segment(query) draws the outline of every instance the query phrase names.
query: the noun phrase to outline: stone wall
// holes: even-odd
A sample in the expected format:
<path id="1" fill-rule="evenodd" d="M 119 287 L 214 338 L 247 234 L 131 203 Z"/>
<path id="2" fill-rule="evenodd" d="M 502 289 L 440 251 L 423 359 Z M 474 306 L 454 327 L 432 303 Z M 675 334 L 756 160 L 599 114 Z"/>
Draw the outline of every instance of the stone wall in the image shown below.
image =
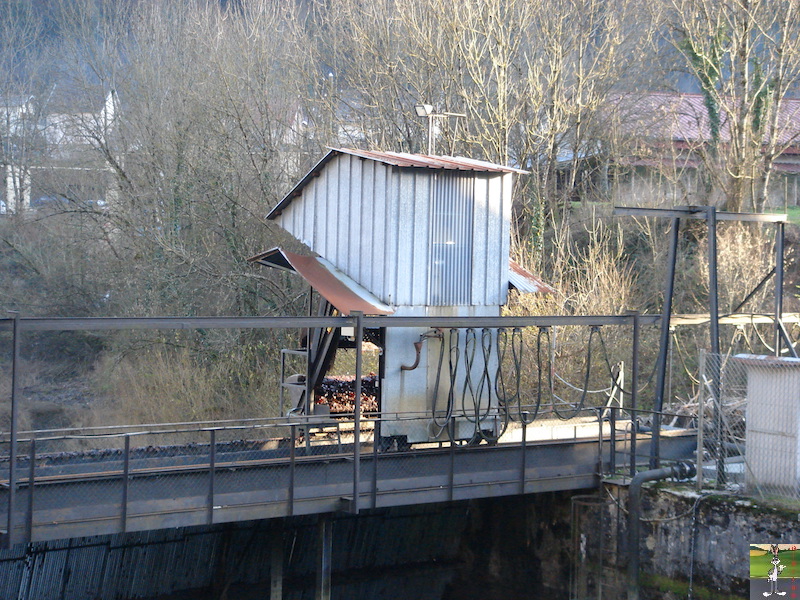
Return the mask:
<path id="1" fill-rule="evenodd" d="M 646 575 L 655 575 L 688 585 L 690 578 L 695 588 L 702 587 L 719 597 L 749 597 L 749 544 L 754 543 L 800 543 L 800 513 L 778 508 L 726 493 L 706 492 L 699 494 L 688 486 L 660 483 L 643 488 L 642 536 L 639 547 L 642 572 Z M 627 488 L 607 485 L 609 515 L 612 522 L 620 521 L 610 541 L 614 549 L 613 555 L 618 567 L 623 568 L 627 563 L 626 516 L 622 510 L 627 504 Z"/>

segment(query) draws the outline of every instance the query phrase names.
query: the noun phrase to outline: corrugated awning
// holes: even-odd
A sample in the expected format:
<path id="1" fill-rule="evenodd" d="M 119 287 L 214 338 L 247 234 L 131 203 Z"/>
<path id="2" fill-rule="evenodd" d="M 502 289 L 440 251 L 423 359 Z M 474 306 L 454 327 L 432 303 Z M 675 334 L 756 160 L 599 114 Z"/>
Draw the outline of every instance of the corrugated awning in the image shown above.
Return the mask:
<path id="1" fill-rule="evenodd" d="M 328 261 L 320 257 L 304 256 L 283 250 L 279 248 L 274 248 L 249 258 L 247 262 L 256 263 L 299 273 L 311 286 L 344 315 L 349 315 L 354 311 L 359 311 L 367 315 L 392 315 L 395 310 L 382 302 L 365 288 L 337 269 Z"/>
<path id="2" fill-rule="evenodd" d="M 517 289 L 520 293 L 544 293 L 549 294 L 556 293 L 554 289 L 525 269 L 513 260 L 509 259 L 509 287 Z"/>

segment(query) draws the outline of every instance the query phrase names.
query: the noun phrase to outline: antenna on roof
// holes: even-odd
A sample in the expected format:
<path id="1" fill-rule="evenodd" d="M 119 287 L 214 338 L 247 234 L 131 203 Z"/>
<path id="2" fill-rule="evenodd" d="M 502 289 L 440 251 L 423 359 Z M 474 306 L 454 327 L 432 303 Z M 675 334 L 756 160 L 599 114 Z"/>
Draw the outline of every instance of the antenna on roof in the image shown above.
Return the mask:
<path id="1" fill-rule="evenodd" d="M 438 118 L 454 117 L 455 118 L 466 118 L 467 114 L 447 112 L 435 113 L 432 105 L 423 103 L 419 103 L 415 105 L 415 111 L 417 115 L 428 119 L 427 132 L 427 155 L 434 155 L 435 151 L 435 143 L 434 120 Z"/>

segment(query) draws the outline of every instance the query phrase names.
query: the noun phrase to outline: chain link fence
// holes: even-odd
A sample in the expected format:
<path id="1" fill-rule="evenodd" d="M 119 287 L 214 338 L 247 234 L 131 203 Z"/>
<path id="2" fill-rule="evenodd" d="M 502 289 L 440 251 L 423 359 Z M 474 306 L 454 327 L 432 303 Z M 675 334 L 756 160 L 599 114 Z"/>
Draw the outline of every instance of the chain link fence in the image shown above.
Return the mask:
<path id="1" fill-rule="evenodd" d="M 702 456 L 702 469 L 698 476 L 698 488 L 710 486 L 724 487 L 755 497 L 786 502 L 800 500 L 800 365 L 800 359 L 743 354 L 732 356 L 707 354 L 701 355 L 700 373 L 702 386 L 698 404 L 698 416 L 700 435 L 698 439 L 698 456 Z"/>

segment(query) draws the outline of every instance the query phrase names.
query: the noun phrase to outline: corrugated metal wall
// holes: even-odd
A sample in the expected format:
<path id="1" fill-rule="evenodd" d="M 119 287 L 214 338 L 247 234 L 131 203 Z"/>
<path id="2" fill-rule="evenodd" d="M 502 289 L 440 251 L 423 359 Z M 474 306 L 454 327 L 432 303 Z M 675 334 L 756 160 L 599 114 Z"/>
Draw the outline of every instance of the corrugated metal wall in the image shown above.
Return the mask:
<path id="1" fill-rule="evenodd" d="M 296 237 L 385 302 L 397 306 L 455 305 L 500 305 L 505 303 L 509 249 L 512 174 L 506 173 L 400 168 L 345 154 L 334 157 L 303 190 L 303 194 L 284 209 L 277 222 Z M 458 232 L 460 242 L 450 249 L 439 246 L 453 240 L 443 238 Z M 442 269 L 442 258 L 449 266 Z"/>
<path id="2" fill-rule="evenodd" d="M 283 538 L 286 586 L 295 590 L 294 598 L 313 598 L 317 551 L 316 519 L 308 516 L 287 520 L 265 521 L 199 528 L 166 530 L 22 545 L 9 550 L 0 550 L 0 598 L 19 600 L 127 600 L 152 598 L 229 583 L 248 589 L 269 584 L 270 548 L 276 534 Z M 335 598 L 375 598 L 406 581 L 416 598 L 439 599 L 453 574 L 450 568 L 438 569 L 437 564 L 454 563 L 469 516 L 468 505 L 428 506 L 386 510 L 358 517 L 339 515 L 333 521 L 333 566 L 335 571 L 361 572 L 357 580 L 336 586 Z M 198 591 L 197 598 L 210 596 Z"/>
<path id="3" fill-rule="evenodd" d="M 434 192 L 429 212 L 430 228 L 430 245 L 431 251 L 428 305 L 440 306 L 471 305 L 471 293 L 473 238 L 474 177 L 468 175 L 452 176 L 437 174 L 435 178 Z"/>

